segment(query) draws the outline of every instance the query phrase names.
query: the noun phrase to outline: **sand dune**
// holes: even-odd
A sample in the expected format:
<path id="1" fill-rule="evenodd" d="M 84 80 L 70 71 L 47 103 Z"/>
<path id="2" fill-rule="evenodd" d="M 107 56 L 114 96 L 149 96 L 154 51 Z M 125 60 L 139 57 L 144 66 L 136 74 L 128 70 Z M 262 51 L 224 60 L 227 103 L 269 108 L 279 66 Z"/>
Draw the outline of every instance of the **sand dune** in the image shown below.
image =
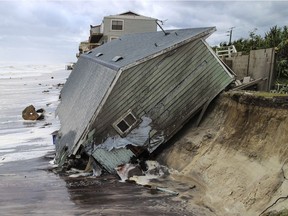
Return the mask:
<path id="1" fill-rule="evenodd" d="M 227 93 L 218 98 L 209 114 L 199 128 L 186 128 L 184 132 L 177 137 L 173 146 L 163 152 L 160 157 L 162 161 L 172 168 L 179 171 L 178 178 L 185 180 L 190 179 L 190 184 L 194 184 L 199 185 L 203 194 L 190 200 L 192 204 L 199 202 L 199 204 L 207 206 L 214 215 L 258 215 L 262 212 L 280 197 L 288 196 L 288 182 L 287 178 L 288 174 L 288 109 L 282 105 L 276 106 L 271 99 L 262 99 L 249 94 Z M 268 211 L 276 210 L 280 211 L 288 207 L 288 200 L 282 199 Z"/>

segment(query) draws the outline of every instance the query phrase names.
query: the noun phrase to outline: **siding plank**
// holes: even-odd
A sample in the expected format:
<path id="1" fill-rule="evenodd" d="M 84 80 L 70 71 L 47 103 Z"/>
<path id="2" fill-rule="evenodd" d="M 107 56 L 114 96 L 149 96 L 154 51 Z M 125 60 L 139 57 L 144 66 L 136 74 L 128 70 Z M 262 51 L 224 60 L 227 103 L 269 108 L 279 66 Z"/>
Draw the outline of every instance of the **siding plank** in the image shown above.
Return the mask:
<path id="1" fill-rule="evenodd" d="M 156 121 L 152 122 L 160 128 L 165 128 L 170 123 L 177 119 L 182 110 L 185 114 L 182 119 L 187 118 L 187 106 L 192 110 L 204 104 L 210 97 L 215 97 L 215 90 L 218 94 L 218 88 L 222 89 L 231 81 L 231 77 L 227 74 L 219 63 L 210 52 L 202 41 L 198 40 L 184 46 L 180 47 L 175 51 L 148 61 L 136 67 L 124 71 L 118 83 L 113 90 L 97 120 L 93 126 L 104 137 L 108 127 L 111 135 L 111 130 L 115 130 L 110 125 L 125 112 L 129 109 L 132 109 L 136 115 L 140 118 L 146 114 Z"/>

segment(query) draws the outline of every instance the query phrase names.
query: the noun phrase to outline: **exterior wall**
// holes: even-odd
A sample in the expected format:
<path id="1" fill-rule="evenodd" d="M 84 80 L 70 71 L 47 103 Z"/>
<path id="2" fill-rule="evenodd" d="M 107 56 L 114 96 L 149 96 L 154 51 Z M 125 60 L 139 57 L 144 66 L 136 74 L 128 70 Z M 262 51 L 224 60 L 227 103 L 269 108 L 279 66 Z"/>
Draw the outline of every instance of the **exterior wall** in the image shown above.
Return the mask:
<path id="1" fill-rule="evenodd" d="M 231 61 L 231 65 L 228 64 L 228 66 L 230 66 L 237 75 L 237 79 L 241 80 L 242 79 L 248 76 L 249 57 L 249 56 L 250 55 L 236 55 L 228 59 Z"/>
<path id="2" fill-rule="evenodd" d="M 271 49 L 251 50 L 250 52 L 249 63 L 248 72 L 249 76 L 253 77 L 255 79 L 264 78 L 264 81 L 259 84 L 258 86 L 259 90 L 268 91 L 270 90 L 273 81 L 274 61 L 274 48 L 269 48 Z"/>
<path id="3" fill-rule="evenodd" d="M 104 43 L 106 43 L 114 39 L 116 39 L 125 34 L 137 33 L 148 32 L 153 32 L 157 31 L 157 26 L 156 19 L 143 16 L 139 15 L 129 15 L 125 14 L 127 15 L 121 15 L 107 16 L 103 18 L 101 25 L 90 27 L 90 34 L 89 41 L 88 50 L 90 50 Z M 112 20 L 119 20 L 123 21 L 124 25 L 123 26 L 123 30 L 112 30 Z M 80 51 L 76 55 L 77 58 L 82 54 L 85 52 Z M 99 35 L 96 38 L 95 35 Z"/>
<path id="4" fill-rule="evenodd" d="M 112 124 L 125 113 L 130 109 L 139 120 L 144 116 L 152 119 L 152 128 L 159 133 L 164 133 L 166 140 L 178 130 L 179 130 L 186 120 L 209 100 L 215 96 L 227 86 L 232 81 L 232 77 L 226 73 L 222 66 L 212 53 L 201 40 L 197 40 L 138 65 L 123 72 L 113 89 L 92 127 L 96 129 L 96 144 L 102 143 L 108 136 L 116 135 L 117 133 Z"/>
<path id="5" fill-rule="evenodd" d="M 107 17 L 104 18 L 104 27 L 103 31 L 104 35 L 108 36 L 108 41 L 110 41 L 111 37 L 113 38 L 117 38 L 125 34 L 136 33 L 149 32 L 153 32 L 157 31 L 157 25 L 154 19 L 138 19 L 128 18 L 124 15 L 123 18 L 119 18 Z M 112 20 L 123 20 L 124 22 L 123 30 L 112 30 Z"/>

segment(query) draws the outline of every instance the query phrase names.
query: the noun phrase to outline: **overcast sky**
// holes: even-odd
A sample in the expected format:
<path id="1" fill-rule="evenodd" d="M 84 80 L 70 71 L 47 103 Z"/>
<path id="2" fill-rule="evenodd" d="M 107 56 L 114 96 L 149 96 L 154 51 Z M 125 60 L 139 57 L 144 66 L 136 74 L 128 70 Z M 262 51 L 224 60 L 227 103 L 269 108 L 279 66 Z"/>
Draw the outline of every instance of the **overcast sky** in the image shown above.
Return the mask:
<path id="1" fill-rule="evenodd" d="M 72 62 L 77 60 L 75 56 L 78 51 L 78 46 L 80 42 L 88 39 L 89 34 L 90 24 L 96 25 L 101 23 L 103 16 L 113 15 L 128 11 L 132 11 L 142 15 L 164 20 L 164 29 L 200 27 L 216 26 L 217 31 L 210 36 L 208 40 L 210 45 L 215 45 L 229 40 L 227 33 L 230 27 L 235 27 L 233 30 L 232 40 L 242 38 L 248 38 L 249 32 L 256 30 L 256 34 L 264 35 L 271 27 L 277 25 L 281 27 L 288 24 L 288 1 L 228 1 L 154 0 L 82 0 L 12 0 L 6 1 L 0 0 L 0 48 L 1 46 L 0 59 L 1 63 L 15 62 L 40 63 L 61 63 Z"/>

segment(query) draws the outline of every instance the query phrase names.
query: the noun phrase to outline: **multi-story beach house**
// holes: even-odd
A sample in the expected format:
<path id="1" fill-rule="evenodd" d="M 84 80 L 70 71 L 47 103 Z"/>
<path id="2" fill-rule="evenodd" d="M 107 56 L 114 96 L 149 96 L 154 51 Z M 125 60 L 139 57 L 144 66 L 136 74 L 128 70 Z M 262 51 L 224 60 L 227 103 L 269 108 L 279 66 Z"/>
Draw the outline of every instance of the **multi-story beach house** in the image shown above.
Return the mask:
<path id="1" fill-rule="evenodd" d="M 125 34 L 137 33 L 150 32 L 157 32 L 157 19 L 140 15 L 130 11 L 115 15 L 105 16 L 103 19 L 101 24 L 96 26 L 90 25 L 90 35 L 88 41 L 84 41 L 80 43 L 79 48 L 79 52 L 77 55 L 77 57 L 83 53 L 87 52 L 92 49 L 114 39 L 116 39 Z"/>

